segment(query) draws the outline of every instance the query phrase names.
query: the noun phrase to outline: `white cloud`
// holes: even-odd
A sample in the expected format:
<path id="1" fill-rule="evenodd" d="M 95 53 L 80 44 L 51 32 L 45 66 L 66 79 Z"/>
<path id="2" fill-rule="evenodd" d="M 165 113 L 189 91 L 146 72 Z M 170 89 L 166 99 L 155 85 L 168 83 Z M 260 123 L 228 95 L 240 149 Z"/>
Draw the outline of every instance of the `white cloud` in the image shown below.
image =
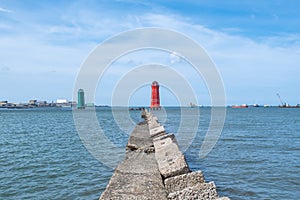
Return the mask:
<path id="1" fill-rule="evenodd" d="M 180 54 L 179 56 L 177 52 L 173 52 L 171 53 L 170 54 L 170 63 L 172 64 L 179 63 L 181 60 Z"/>
<path id="2" fill-rule="evenodd" d="M 285 91 L 290 100 L 295 104 L 300 101 L 294 93 L 300 83 L 300 81 L 297 76 L 300 72 L 299 64 L 300 60 L 299 51 L 300 53 L 299 35 L 280 35 L 254 39 L 249 38 L 237 35 L 232 35 L 222 32 L 210 29 L 180 17 L 180 16 L 149 14 L 140 17 L 140 22 L 145 26 L 150 26 L 168 28 L 178 31 L 190 37 L 203 47 L 216 64 L 223 78 L 228 97 L 229 103 L 242 103 L 245 101 L 255 101 L 261 103 L 270 103 L 276 105 L 277 101 L 275 94 L 281 91 Z M 176 58 L 173 54 L 172 59 Z"/>
<path id="3" fill-rule="evenodd" d="M 11 12 L 13 11 L 6 9 L 5 9 L 1 7 L 0 8 L 0 12 L 12 13 Z"/>
<path id="4" fill-rule="evenodd" d="M 248 90 L 249 94 L 242 98 L 248 98 L 254 96 L 258 101 L 263 100 L 268 92 L 276 94 L 278 92 L 274 90 L 295 91 L 295 86 L 300 84 L 296 75 L 300 73 L 299 68 L 300 58 L 299 35 L 288 35 L 264 37 L 257 40 L 237 35 L 240 29 L 234 27 L 230 28 L 231 32 L 235 32 L 234 35 L 210 29 L 195 23 L 191 20 L 178 15 L 164 14 L 124 15 L 120 21 L 120 15 L 116 16 L 101 12 L 97 13 L 82 12 L 75 14 L 71 11 L 61 15 L 62 22 L 55 24 L 31 24 L 30 28 L 22 27 L 23 32 L 18 35 L 0 37 L 0 47 L 7 50 L 1 53 L 0 60 L 12 69 L 10 73 L 16 72 L 27 73 L 34 71 L 43 72 L 55 71 L 61 75 L 75 74 L 83 61 L 96 44 L 113 35 L 125 30 L 144 27 L 157 27 L 168 28 L 182 33 L 194 40 L 204 48 L 216 64 L 223 77 L 229 101 L 233 101 L 233 97 L 237 96 L 243 90 Z M 171 53 L 169 60 L 173 65 L 181 60 L 176 53 Z M 12 11 L 0 8 L 0 12 L 12 12 Z M 135 60 L 130 60 L 129 65 L 134 65 Z M 272 91 L 268 88 L 267 92 L 263 87 L 271 87 Z M 197 87 L 196 82 L 192 87 Z M 267 101 L 271 103 L 269 98 Z M 57 44 L 58 41 L 62 42 Z"/>

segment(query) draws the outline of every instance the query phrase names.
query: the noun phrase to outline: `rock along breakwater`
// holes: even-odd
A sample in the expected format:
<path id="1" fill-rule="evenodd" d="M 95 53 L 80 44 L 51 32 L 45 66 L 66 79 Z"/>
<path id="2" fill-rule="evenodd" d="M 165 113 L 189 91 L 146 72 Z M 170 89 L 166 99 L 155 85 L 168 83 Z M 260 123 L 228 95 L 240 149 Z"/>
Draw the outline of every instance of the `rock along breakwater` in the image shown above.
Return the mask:
<path id="1" fill-rule="evenodd" d="M 206 182 L 203 175 L 202 171 L 191 172 L 185 158 L 184 154 L 180 151 L 174 134 L 167 134 L 163 126 L 160 125 L 158 118 L 154 116 L 146 110 L 143 110 L 142 115 L 144 121 L 137 124 L 130 137 L 127 144 L 125 159 L 117 166 L 105 190 L 101 195 L 100 200 L 114 199 L 131 200 L 162 200 L 166 199 L 179 200 L 187 199 L 212 200 L 229 200 L 229 197 L 219 197 L 214 182 Z"/>

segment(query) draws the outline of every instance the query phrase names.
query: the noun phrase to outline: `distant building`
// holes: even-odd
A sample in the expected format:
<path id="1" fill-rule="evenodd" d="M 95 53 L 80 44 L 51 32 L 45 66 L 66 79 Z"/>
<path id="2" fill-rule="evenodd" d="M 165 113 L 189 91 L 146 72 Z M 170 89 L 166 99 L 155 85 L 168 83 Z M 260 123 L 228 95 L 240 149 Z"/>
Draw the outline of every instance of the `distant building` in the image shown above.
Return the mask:
<path id="1" fill-rule="evenodd" d="M 64 99 L 57 99 L 56 103 L 59 104 L 67 104 L 68 102 L 68 100 Z"/>
<path id="2" fill-rule="evenodd" d="M 77 108 L 80 109 L 85 109 L 85 103 L 84 90 L 83 89 L 79 89 L 78 92 L 78 101 Z"/>
<path id="3" fill-rule="evenodd" d="M 0 101 L 0 107 L 4 107 L 7 106 L 8 102 L 9 101 Z"/>
<path id="4" fill-rule="evenodd" d="M 46 102 L 48 101 L 38 101 L 37 104 L 39 107 L 46 107 L 51 106 Z"/>
<path id="5" fill-rule="evenodd" d="M 29 104 L 32 105 L 36 105 L 37 104 L 37 100 L 29 100 Z"/>
<path id="6" fill-rule="evenodd" d="M 0 105 L 6 105 L 8 102 L 9 101 L 0 101 Z"/>

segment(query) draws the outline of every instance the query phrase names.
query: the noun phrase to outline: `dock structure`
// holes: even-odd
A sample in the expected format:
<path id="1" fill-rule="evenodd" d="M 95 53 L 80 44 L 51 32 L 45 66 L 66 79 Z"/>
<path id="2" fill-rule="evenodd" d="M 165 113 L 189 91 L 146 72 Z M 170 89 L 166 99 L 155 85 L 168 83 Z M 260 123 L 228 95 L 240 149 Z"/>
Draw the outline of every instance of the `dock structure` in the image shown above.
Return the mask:
<path id="1" fill-rule="evenodd" d="M 105 190 L 101 195 L 100 200 L 115 200 L 119 199 L 126 200 L 165 200 L 169 199 L 176 200 L 186 199 L 213 200 L 229 200 L 229 197 L 219 197 L 214 182 L 206 182 L 203 175 L 202 171 L 191 172 L 185 158 L 184 154 L 180 151 L 174 134 L 167 134 L 163 126 L 159 124 L 158 119 L 145 109 L 142 113 L 144 121 L 137 124 L 128 141 L 126 148 L 126 155 L 124 160 L 116 168 Z"/>

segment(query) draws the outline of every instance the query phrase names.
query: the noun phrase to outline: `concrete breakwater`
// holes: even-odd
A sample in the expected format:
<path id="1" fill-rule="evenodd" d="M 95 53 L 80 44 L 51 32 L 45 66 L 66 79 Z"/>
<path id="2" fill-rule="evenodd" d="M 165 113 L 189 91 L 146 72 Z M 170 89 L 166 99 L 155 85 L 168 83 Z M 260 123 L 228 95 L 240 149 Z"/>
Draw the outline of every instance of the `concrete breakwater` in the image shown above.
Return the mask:
<path id="1" fill-rule="evenodd" d="M 202 171 L 191 172 L 185 158 L 184 154 L 180 151 L 174 134 L 167 134 L 163 126 L 158 122 L 158 118 L 151 113 L 144 110 L 141 115 L 145 120 L 137 125 L 133 131 L 128 141 L 126 148 L 126 155 L 124 160 L 116 168 L 105 190 L 101 195 L 100 200 L 113 199 L 122 199 L 127 200 L 132 199 L 140 200 L 152 199 L 150 200 L 178 199 L 223 200 L 230 200 L 226 197 L 219 197 L 214 182 L 206 182 L 203 175 Z"/>

